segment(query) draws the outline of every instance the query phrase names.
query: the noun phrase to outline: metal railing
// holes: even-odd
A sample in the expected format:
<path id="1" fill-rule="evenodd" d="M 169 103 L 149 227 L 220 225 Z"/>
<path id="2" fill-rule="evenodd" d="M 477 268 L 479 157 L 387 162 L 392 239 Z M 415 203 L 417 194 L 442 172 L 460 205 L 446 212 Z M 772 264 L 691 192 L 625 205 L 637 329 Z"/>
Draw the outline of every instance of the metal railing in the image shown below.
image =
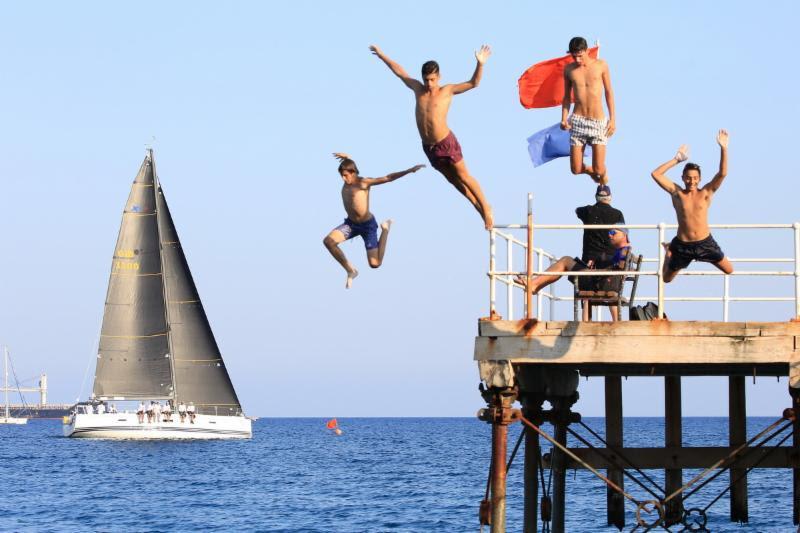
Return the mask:
<path id="1" fill-rule="evenodd" d="M 642 300 L 657 299 L 660 318 L 664 316 L 664 302 L 669 301 L 696 302 L 722 302 L 723 321 L 728 321 L 730 302 L 794 302 L 794 316 L 800 319 L 800 222 L 785 224 L 710 224 L 711 229 L 791 230 L 793 234 L 794 257 L 760 258 L 728 258 L 733 263 L 757 263 L 766 264 L 777 263 L 792 264 L 792 270 L 757 270 L 735 271 L 730 274 L 708 270 L 692 271 L 682 270 L 678 276 L 723 276 L 722 296 L 666 296 L 662 268 L 665 257 L 665 230 L 677 228 L 677 224 L 634 224 L 592 225 L 570 224 L 558 225 L 533 223 L 532 194 L 528 194 L 527 224 L 496 225 L 489 233 L 489 297 L 490 317 L 497 317 L 497 282 L 506 284 L 506 317 L 511 321 L 514 317 L 514 289 L 523 290 L 514 283 L 513 276 L 524 275 L 529 283 L 533 276 L 543 275 L 596 276 L 651 276 L 657 279 L 657 296 L 640 296 Z M 644 258 L 643 263 L 657 264 L 655 271 L 643 270 L 635 273 L 628 271 L 597 270 L 564 272 L 560 271 L 546 272 L 543 260 L 548 259 L 550 267 L 558 257 L 534 245 L 534 234 L 536 230 L 564 230 L 609 229 L 616 228 L 653 230 L 657 232 L 658 258 Z M 794 296 L 759 296 L 737 297 L 730 295 L 730 280 L 732 276 L 794 277 Z M 559 301 L 572 301 L 573 297 L 558 296 L 552 291 L 541 291 L 536 295 L 535 313 L 533 302 L 534 295 L 525 290 L 524 318 L 542 318 L 544 299 L 549 300 L 549 317 L 553 320 L 555 303 Z M 496 271 L 498 238 L 505 241 L 507 270 Z M 526 268 L 524 272 L 512 270 L 515 246 L 524 250 Z M 520 230 L 526 230 L 526 240 L 520 240 L 507 230 Z"/>

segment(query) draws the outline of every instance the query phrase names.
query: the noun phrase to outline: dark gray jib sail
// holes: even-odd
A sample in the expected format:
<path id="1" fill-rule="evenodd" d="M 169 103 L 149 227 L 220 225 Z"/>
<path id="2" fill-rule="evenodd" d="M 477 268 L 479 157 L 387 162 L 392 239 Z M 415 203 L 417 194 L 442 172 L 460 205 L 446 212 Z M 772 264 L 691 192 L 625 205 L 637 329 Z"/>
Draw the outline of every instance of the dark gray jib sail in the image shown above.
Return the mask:
<path id="1" fill-rule="evenodd" d="M 193 402 L 199 413 L 225 415 L 240 414 L 241 407 L 219 351 L 193 280 L 163 193 L 158 182 L 151 151 L 145 159 L 134 181 L 124 212 L 113 260 L 102 326 L 94 388 L 95 398 L 156 399 L 172 399 L 175 404 Z"/>

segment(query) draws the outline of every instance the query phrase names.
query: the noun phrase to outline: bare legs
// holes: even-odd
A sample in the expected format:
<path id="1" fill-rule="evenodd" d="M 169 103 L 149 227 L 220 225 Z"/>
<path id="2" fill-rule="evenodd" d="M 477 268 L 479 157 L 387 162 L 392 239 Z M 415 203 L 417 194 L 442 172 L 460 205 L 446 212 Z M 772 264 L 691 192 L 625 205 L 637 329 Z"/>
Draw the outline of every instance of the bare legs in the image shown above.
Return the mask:
<path id="1" fill-rule="evenodd" d="M 460 193 L 466 197 L 478 212 L 484 221 L 486 230 L 493 228 L 493 213 L 491 208 L 484 196 L 478 182 L 469 173 L 463 159 L 458 162 L 449 166 L 437 168 L 444 176 Z"/>
<path id="2" fill-rule="evenodd" d="M 662 269 L 662 276 L 665 283 L 669 283 L 674 280 L 681 269 L 673 270 L 668 267 L 672 253 L 669 248 L 669 243 L 662 243 L 666 251 L 665 260 Z M 713 265 L 725 274 L 731 274 L 734 270 L 731 262 L 727 257 L 723 257 L 723 259 Z"/>
<path id="3" fill-rule="evenodd" d="M 570 163 L 571 171 L 574 175 L 583 174 L 587 174 L 594 181 L 599 184 L 608 184 L 608 178 L 605 163 L 606 149 L 606 145 L 592 145 L 592 166 L 586 166 L 583 159 L 585 146 L 578 146 L 572 145 L 570 148 Z"/>
<path id="4" fill-rule="evenodd" d="M 323 243 L 335 260 L 344 268 L 347 273 L 346 288 L 351 288 L 353 280 L 359 275 L 358 271 L 349 261 L 338 245 L 347 240 L 344 234 L 338 230 L 333 230 L 324 238 Z M 385 254 L 389 231 L 393 222 L 390 218 L 380 224 L 381 230 L 377 248 L 367 250 L 368 261 L 371 268 L 377 268 L 381 266 Z"/>
<path id="5" fill-rule="evenodd" d="M 334 258 L 347 272 L 346 288 L 350 289 L 353 279 L 358 276 L 358 272 L 348 260 L 338 245 L 346 240 L 344 234 L 338 230 L 333 230 L 324 238 L 323 243 Z"/>
<path id="6" fill-rule="evenodd" d="M 560 274 L 556 275 L 540 275 L 533 278 L 528 286 L 528 290 L 533 294 L 537 294 L 543 288 L 557 281 L 564 274 Z M 575 261 L 572 257 L 564 256 L 550 266 L 547 270 L 549 272 L 564 272 L 569 271 L 576 265 Z M 517 282 L 524 282 L 524 276 L 517 276 Z M 519 283 L 524 286 L 524 283 Z"/>
<path id="7" fill-rule="evenodd" d="M 375 269 L 381 266 L 385 252 L 388 236 L 393 221 L 392 219 L 388 219 L 380 225 L 382 231 L 379 238 L 378 247 L 367 251 L 368 260 L 370 267 Z"/>

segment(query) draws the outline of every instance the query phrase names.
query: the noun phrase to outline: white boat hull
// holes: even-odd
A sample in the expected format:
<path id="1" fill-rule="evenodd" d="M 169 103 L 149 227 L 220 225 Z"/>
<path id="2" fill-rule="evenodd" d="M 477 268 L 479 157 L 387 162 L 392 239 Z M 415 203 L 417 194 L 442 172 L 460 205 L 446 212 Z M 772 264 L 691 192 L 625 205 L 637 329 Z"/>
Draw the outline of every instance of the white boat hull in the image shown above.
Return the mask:
<path id="1" fill-rule="evenodd" d="M 11 424 L 20 425 L 27 424 L 27 418 L 7 417 L 0 417 L 0 424 Z"/>
<path id="2" fill-rule="evenodd" d="M 82 438 L 128 439 L 145 440 L 178 439 L 246 439 L 252 437 L 252 422 L 244 416 L 197 415 L 193 424 L 187 420 L 181 424 L 178 416 L 174 416 L 172 422 L 158 422 L 148 423 L 146 417 L 143 423 L 138 423 L 138 417 L 135 413 L 103 414 L 91 414 L 77 413 L 65 419 L 63 429 L 65 437 Z"/>

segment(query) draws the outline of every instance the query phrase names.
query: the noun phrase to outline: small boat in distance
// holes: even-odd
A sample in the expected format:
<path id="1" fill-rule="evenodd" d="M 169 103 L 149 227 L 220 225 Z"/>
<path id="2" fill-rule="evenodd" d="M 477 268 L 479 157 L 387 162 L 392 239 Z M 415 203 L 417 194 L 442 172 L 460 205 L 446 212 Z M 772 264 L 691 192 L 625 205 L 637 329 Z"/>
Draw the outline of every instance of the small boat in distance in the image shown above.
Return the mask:
<path id="1" fill-rule="evenodd" d="M 27 424 L 27 418 L 21 417 L 12 417 L 10 413 L 10 406 L 8 394 L 9 393 L 8 372 L 8 364 L 9 356 L 7 347 L 4 347 L 4 398 L 5 402 L 4 409 L 4 416 L 0 417 L 0 424 L 14 424 L 18 425 Z"/>
<path id="2" fill-rule="evenodd" d="M 93 392 L 89 402 L 78 405 L 72 414 L 64 420 L 64 435 L 71 437 L 142 439 L 226 439 L 252 437 L 252 422 L 243 413 L 198 294 L 156 173 L 152 149 L 150 148 L 134 180 L 123 215 L 112 264 L 99 343 Z M 110 401 L 155 405 L 167 401 L 174 416 L 161 416 L 160 408 L 154 408 L 146 419 L 143 414 L 108 412 L 104 403 Z M 182 407 L 185 416 L 177 416 Z"/>

